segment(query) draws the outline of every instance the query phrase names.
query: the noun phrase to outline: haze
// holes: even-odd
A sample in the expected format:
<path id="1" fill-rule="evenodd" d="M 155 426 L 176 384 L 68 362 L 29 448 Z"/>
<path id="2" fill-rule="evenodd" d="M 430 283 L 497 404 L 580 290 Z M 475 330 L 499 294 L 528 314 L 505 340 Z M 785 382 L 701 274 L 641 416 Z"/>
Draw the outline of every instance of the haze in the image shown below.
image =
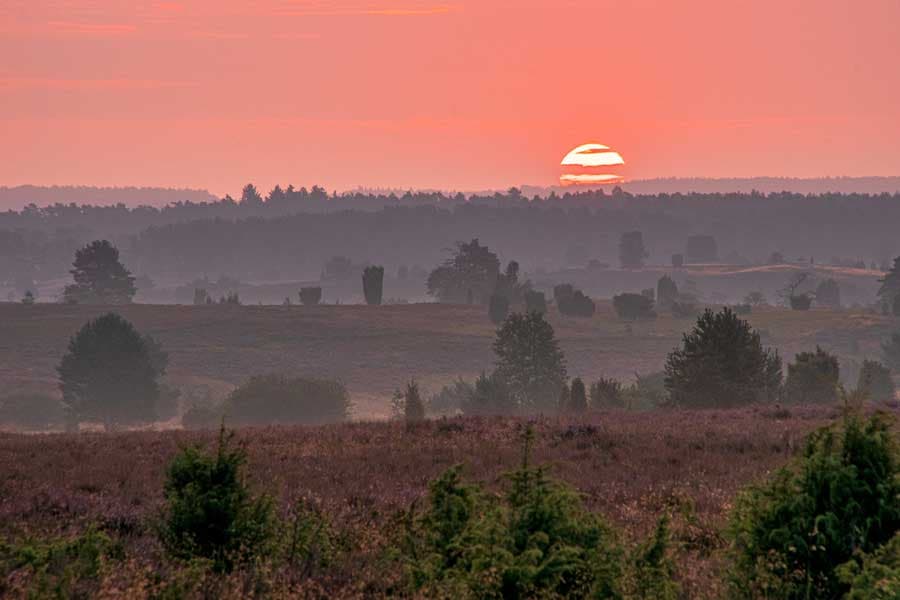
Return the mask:
<path id="1" fill-rule="evenodd" d="M 332 189 L 367 187 L 482 189 L 557 182 L 559 158 L 576 145 L 595 140 L 614 146 L 627 159 L 627 178 L 680 177 L 890 175 L 900 163 L 896 25 L 900 20 L 897 1 L 761 1 L 744 3 L 697 0 L 676 3 L 603 1 L 565 2 L 273 1 L 248 2 L 6 2 L 0 8 L 0 182 L 6 184 L 192 187 L 233 194 L 250 179 L 266 190 L 276 183 L 317 183 Z"/>

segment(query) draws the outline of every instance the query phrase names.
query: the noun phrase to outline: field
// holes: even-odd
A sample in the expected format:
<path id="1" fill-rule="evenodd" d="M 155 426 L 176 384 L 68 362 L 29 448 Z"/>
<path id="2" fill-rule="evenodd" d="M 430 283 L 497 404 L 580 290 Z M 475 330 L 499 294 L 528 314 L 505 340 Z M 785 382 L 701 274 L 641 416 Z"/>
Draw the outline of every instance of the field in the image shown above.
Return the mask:
<path id="1" fill-rule="evenodd" d="M 348 385 L 358 418 L 369 419 L 387 417 L 391 392 L 412 377 L 417 378 L 425 390 L 432 392 L 459 376 L 470 378 L 493 366 L 492 344 L 494 329 L 482 307 L 433 304 L 374 306 L 352 305 L 307 307 L 297 306 L 208 306 L 132 305 L 115 309 L 145 332 L 159 339 L 170 356 L 169 381 L 187 392 L 197 388 L 208 389 L 219 398 L 250 375 L 275 372 L 297 375 L 338 377 Z M 617 319 L 608 301 L 600 301 L 593 319 L 563 318 L 553 310 L 549 316 L 566 355 L 570 375 L 593 379 L 602 375 L 625 379 L 661 369 L 667 355 L 694 321 L 665 315 L 654 321 L 629 324 Z M 85 322 L 109 309 L 88 306 L 0 304 L 0 388 L 3 394 L 26 390 L 56 394 L 56 367 L 72 334 Z M 880 344 L 895 328 L 894 320 L 862 309 L 794 311 L 766 307 L 746 316 L 761 332 L 764 343 L 778 348 L 785 358 L 820 345 L 842 358 L 842 369 L 852 382 L 853 368 L 865 357 L 880 357 Z"/>
<path id="2" fill-rule="evenodd" d="M 598 412 L 579 420 L 548 418 L 536 420 L 533 460 L 549 465 L 551 474 L 576 486 L 588 507 L 607 516 L 630 542 L 644 538 L 664 511 L 671 510 L 679 578 L 686 598 L 724 598 L 721 580 L 726 543 L 722 531 L 737 490 L 787 462 L 801 448 L 804 433 L 835 418 L 835 408 L 793 408 L 789 411 L 751 408 L 729 411 Z M 521 455 L 521 420 L 497 418 L 434 420 L 407 432 L 399 422 L 359 423 L 316 428 L 290 427 L 239 430 L 238 438 L 249 451 L 248 475 L 255 489 L 272 494 L 282 512 L 299 498 L 313 498 L 326 512 L 335 528 L 351 542 L 333 566 L 314 570 L 295 583 L 297 595 L 341 597 L 381 595 L 398 576 L 398 566 L 386 560 L 388 540 L 396 533 L 396 515 L 425 493 L 427 482 L 447 467 L 463 462 L 467 476 L 497 490 L 502 484 L 501 473 L 517 465 Z M 106 573 L 103 588 L 108 596 L 142 596 L 149 575 L 170 569 L 154 536 L 153 522 L 160 512 L 164 467 L 182 444 L 213 444 L 214 432 L 147 431 L 109 434 L 0 435 L 0 537 L 18 537 L 24 533 L 68 535 L 95 524 L 124 544 L 125 562 Z M 236 598 L 247 592 L 238 581 L 231 593 Z"/>

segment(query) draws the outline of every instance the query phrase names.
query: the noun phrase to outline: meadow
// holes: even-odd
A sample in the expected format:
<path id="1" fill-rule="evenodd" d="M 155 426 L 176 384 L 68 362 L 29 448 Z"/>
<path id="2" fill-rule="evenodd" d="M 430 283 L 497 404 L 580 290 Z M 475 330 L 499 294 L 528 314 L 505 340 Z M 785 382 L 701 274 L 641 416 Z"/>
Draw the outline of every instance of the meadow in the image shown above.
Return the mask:
<path id="1" fill-rule="evenodd" d="M 293 376 L 331 376 L 345 382 L 353 400 L 357 419 L 387 418 L 391 393 L 411 378 L 416 378 L 426 392 L 435 392 L 458 377 L 473 378 L 483 371 L 491 371 L 494 358 L 491 346 L 495 330 L 483 307 L 425 303 L 381 306 L 350 305 L 294 306 L 186 306 L 137 304 L 115 308 L 141 331 L 158 339 L 169 354 L 168 381 L 188 394 L 201 388 L 220 398 L 251 375 L 277 372 Z M 567 358 L 569 374 L 591 380 L 606 375 L 629 381 L 639 374 L 662 370 L 666 356 L 695 321 L 662 314 L 657 320 L 628 323 L 617 318 L 609 301 L 598 300 L 596 314 L 590 319 L 563 317 L 552 308 L 548 316 Z M 86 322 L 110 309 L 101 307 L 53 304 L 22 305 L 0 303 L 0 387 L 4 394 L 23 391 L 57 394 L 56 368 L 70 337 Z M 821 346 L 840 357 L 844 374 L 855 385 L 853 369 L 864 358 L 880 358 L 880 344 L 895 328 L 894 320 L 866 309 L 792 311 L 780 308 L 755 308 L 746 318 L 760 331 L 764 344 L 776 347 L 787 361 L 797 352 Z"/>

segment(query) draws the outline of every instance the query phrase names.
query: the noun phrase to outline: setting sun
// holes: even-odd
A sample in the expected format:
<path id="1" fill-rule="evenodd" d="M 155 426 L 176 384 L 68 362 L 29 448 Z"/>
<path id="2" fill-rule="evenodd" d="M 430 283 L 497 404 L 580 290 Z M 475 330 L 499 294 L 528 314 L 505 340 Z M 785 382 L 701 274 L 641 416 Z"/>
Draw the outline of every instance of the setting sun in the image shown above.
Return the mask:
<path id="1" fill-rule="evenodd" d="M 626 163 L 620 154 L 606 145 L 595 143 L 586 143 L 571 150 L 562 160 L 560 165 L 566 167 L 565 171 L 560 177 L 560 181 L 563 185 L 609 183 L 621 181 L 623 177 L 619 174 L 610 171 Z"/>

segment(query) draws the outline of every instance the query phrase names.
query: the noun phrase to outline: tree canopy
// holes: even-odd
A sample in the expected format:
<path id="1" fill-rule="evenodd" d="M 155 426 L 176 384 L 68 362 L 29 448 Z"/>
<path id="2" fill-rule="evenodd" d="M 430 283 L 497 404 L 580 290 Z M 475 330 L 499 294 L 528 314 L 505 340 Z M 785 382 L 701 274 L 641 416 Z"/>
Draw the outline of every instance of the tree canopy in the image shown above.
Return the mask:
<path id="1" fill-rule="evenodd" d="M 428 293 L 443 302 L 486 304 L 495 288 L 500 270 L 500 262 L 496 254 L 487 247 L 480 244 L 477 238 L 468 243 L 457 242 L 455 253 L 442 264 L 431 272 L 427 281 Z"/>
<path id="2" fill-rule="evenodd" d="M 84 304 L 107 304 L 118 305 L 131 303 L 136 292 L 135 279 L 120 261 L 118 249 L 107 240 L 97 240 L 76 251 L 71 274 L 75 283 L 66 286 L 63 295 L 65 302 Z"/>
<path id="3" fill-rule="evenodd" d="M 560 348 L 553 329 L 541 313 L 531 312 L 526 314 L 512 313 L 498 330 L 494 346 L 496 357 L 497 375 L 506 382 L 512 395 L 519 407 L 525 410 L 550 408 L 555 406 L 558 394 L 566 378 L 566 368 L 564 356 Z"/>

